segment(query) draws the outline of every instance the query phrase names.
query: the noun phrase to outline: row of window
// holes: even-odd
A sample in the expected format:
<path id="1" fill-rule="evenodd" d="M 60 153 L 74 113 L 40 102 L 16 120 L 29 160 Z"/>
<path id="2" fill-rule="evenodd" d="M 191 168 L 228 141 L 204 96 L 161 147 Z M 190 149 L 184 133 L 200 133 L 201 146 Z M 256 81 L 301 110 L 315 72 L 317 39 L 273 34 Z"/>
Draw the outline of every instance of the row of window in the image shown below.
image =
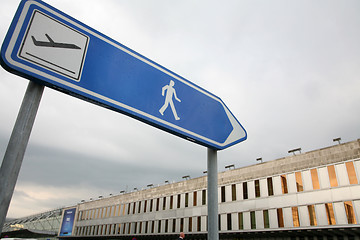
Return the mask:
<path id="1" fill-rule="evenodd" d="M 327 174 L 328 178 L 329 186 L 324 183 L 324 187 L 337 187 L 339 186 L 337 174 L 337 171 L 341 172 L 345 172 L 342 167 L 345 166 L 346 174 L 350 184 L 358 184 L 358 180 L 355 169 L 354 162 L 351 161 L 344 164 L 332 165 L 327 166 L 326 168 L 321 168 L 322 176 Z M 252 182 L 242 182 L 242 193 L 243 199 L 249 199 L 249 183 L 253 183 L 254 188 L 254 192 L 255 198 L 259 198 L 263 196 L 273 196 L 275 187 L 273 181 L 274 177 L 269 177 L 265 180 L 266 179 L 261 180 L 257 179 Z M 320 189 L 320 183 L 318 169 L 315 168 L 308 171 L 299 171 L 294 173 L 295 177 L 296 187 L 296 192 L 300 192 L 304 191 L 303 176 L 304 174 L 307 180 L 308 178 L 307 190 L 316 190 Z M 280 174 L 281 193 L 285 194 L 289 193 L 289 189 L 288 176 L 285 174 L 281 175 Z M 236 184 L 231 184 L 231 201 L 237 201 L 237 188 Z M 221 186 L 221 202 L 230 201 L 226 197 L 226 186 Z M 261 184 L 267 184 L 262 189 Z M 326 169 L 326 173 L 324 173 L 324 169 Z M 311 180 L 311 186 L 309 185 Z"/>
<path id="2" fill-rule="evenodd" d="M 111 206 L 88 210 L 80 211 L 78 216 L 78 220 L 88 220 L 121 216 L 140 213 L 145 213 L 163 210 L 179 208 L 184 207 L 190 207 L 190 193 L 184 193 L 184 199 L 182 200 L 182 194 L 180 194 L 173 196 L 140 201 L 131 203 L 119 204 L 120 205 Z M 201 205 L 206 205 L 206 190 L 199 191 L 192 192 L 192 197 L 191 206 L 198 206 L 198 193 L 201 193 Z M 182 202 L 184 200 L 183 206 L 182 206 Z M 174 200 L 176 196 L 176 201 Z M 169 204 L 169 206 L 166 205 Z"/>
<path id="3" fill-rule="evenodd" d="M 324 187 L 335 187 L 339 186 L 339 180 L 346 176 L 349 184 L 357 184 L 358 180 L 354 166 L 354 162 L 350 161 L 342 164 L 332 165 L 318 169 L 314 168 L 306 171 L 301 171 L 290 174 L 285 174 L 278 176 L 230 185 L 230 186 L 220 186 L 220 202 L 224 202 L 241 200 L 271 196 L 281 194 L 286 194 L 290 192 L 301 192 L 307 190 L 316 190 L 320 189 L 319 172 L 320 174 L 320 179 L 324 179 L 329 183 L 328 186 L 324 183 Z M 78 219 L 79 221 L 105 218 L 152 212 L 163 210 L 168 210 L 206 205 L 206 189 L 190 193 L 180 194 L 164 197 L 123 204 L 82 211 L 79 212 Z"/>
<path id="4" fill-rule="evenodd" d="M 250 229 L 259 229 L 293 227 L 327 225 L 336 225 L 338 220 L 339 224 L 357 224 L 353 203 L 352 201 L 344 201 L 346 202 L 328 203 L 316 205 L 298 206 L 286 208 L 281 208 L 266 210 L 223 214 L 219 215 L 219 231 L 232 231 Z M 140 234 L 152 234 L 182 232 L 202 232 L 207 231 L 207 216 L 196 216 L 186 218 L 155 220 L 123 223 L 99 225 L 77 227 L 75 231 L 75 235 L 80 236 L 109 235 Z M 323 220 L 321 214 L 327 215 Z M 323 222 L 326 218 L 327 222 Z"/>

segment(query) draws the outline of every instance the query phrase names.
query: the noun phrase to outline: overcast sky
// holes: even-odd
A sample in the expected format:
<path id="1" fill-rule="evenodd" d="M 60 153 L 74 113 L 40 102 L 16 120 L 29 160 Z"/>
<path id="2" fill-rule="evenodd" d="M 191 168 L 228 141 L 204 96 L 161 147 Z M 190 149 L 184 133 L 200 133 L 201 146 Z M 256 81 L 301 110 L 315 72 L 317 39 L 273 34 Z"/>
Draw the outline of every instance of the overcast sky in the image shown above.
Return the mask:
<path id="1" fill-rule="evenodd" d="M 199 0 L 195 1 L 143 0 L 45 0 L 51 5 L 200 86 L 221 98 L 247 131 L 249 139 L 218 153 L 219 171 L 224 171 L 227 164 L 234 164 L 238 167 L 256 164 L 256 159 L 262 157 L 265 162 L 288 156 L 288 150 L 301 147 L 304 152 L 333 145 L 332 138 L 341 137 L 343 143 L 360 138 L 360 0 L 306 0 L 302 1 L 282 0 L 243 0 L 225 1 Z M 189 175 L 193 178 L 203 176 L 203 171 L 207 169 L 206 148 L 162 131 L 126 116 L 47 88 L 44 92 L 7 217 L 22 217 L 62 206 L 67 206 L 102 195 L 117 194 L 121 191 L 145 188 L 149 184 L 162 184 L 166 181 L 181 181 L 183 175 Z M 0 162 L 3 157 L 28 81 L 0 68 Z M 18 1 L 2 0 L 0 11 L 0 40 L 4 38 L 18 5 Z"/>

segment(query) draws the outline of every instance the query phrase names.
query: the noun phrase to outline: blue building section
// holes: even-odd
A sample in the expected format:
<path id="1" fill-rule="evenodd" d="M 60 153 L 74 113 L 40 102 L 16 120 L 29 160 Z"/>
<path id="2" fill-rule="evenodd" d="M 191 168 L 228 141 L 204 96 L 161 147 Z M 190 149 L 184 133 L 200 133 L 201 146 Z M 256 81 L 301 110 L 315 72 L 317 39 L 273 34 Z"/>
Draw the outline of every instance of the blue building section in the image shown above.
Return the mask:
<path id="1" fill-rule="evenodd" d="M 76 210 L 76 208 L 72 208 L 64 211 L 64 213 L 61 227 L 60 231 L 59 236 L 70 236 L 72 235 L 72 231 L 74 223 L 75 216 Z"/>

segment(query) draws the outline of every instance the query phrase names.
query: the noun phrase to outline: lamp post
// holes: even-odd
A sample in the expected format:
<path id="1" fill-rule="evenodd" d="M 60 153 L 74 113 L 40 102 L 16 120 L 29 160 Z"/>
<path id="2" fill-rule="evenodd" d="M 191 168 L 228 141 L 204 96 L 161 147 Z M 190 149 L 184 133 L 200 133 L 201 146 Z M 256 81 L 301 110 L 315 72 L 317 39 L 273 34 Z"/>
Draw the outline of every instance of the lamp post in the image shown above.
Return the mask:
<path id="1" fill-rule="evenodd" d="M 301 153 L 301 148 L 297 148 L 295 149 L 289 150 L 288 153 L 293 153 L 293 155 L 296 155 L 295 152 L 299 151 L 300 155 Z"/>
<path id="2" fill-rule="evenodd" d="M 235 165 L 233 164 L 231 164 L 224 167 L 230 170 L 231 168 L 235 169 Z"/>
<path id="3" fill-rule="evenodd" d="M 338 144 L 341 144 L 340 140 L 341 142 L 341 137 L 337 137 L 339 138 L 335 138 L 334 137 L 333 142 L 338 142 Z"/>

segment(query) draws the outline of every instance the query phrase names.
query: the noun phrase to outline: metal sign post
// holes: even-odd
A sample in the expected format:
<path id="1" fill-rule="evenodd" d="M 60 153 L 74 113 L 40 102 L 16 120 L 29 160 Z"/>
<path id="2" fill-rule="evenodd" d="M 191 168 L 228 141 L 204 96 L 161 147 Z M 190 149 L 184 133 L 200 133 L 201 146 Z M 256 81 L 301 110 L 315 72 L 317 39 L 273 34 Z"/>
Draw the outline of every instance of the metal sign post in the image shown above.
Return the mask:
<path id="1" fill-rule="evenodd" d="M 27 88 L 22 104 L 9 141 L 0 170 L 0 234 L 1 234 L 9 206 L 14 190 L 25 152 L 36 115 L 40 102 L 44 88 L 44 86 L 38 84 L 30 81 Z"/>
<path id="2" fill-rule="evenodd" d="M 218 221 L 218 173 L 217 168 L 218 170 L 217 157 L 217 151 L 210 148 L 209 147 L 207 151 L 208 183 L 207 189 L 208 191 L 208 240 L 219 240 Z"/>

